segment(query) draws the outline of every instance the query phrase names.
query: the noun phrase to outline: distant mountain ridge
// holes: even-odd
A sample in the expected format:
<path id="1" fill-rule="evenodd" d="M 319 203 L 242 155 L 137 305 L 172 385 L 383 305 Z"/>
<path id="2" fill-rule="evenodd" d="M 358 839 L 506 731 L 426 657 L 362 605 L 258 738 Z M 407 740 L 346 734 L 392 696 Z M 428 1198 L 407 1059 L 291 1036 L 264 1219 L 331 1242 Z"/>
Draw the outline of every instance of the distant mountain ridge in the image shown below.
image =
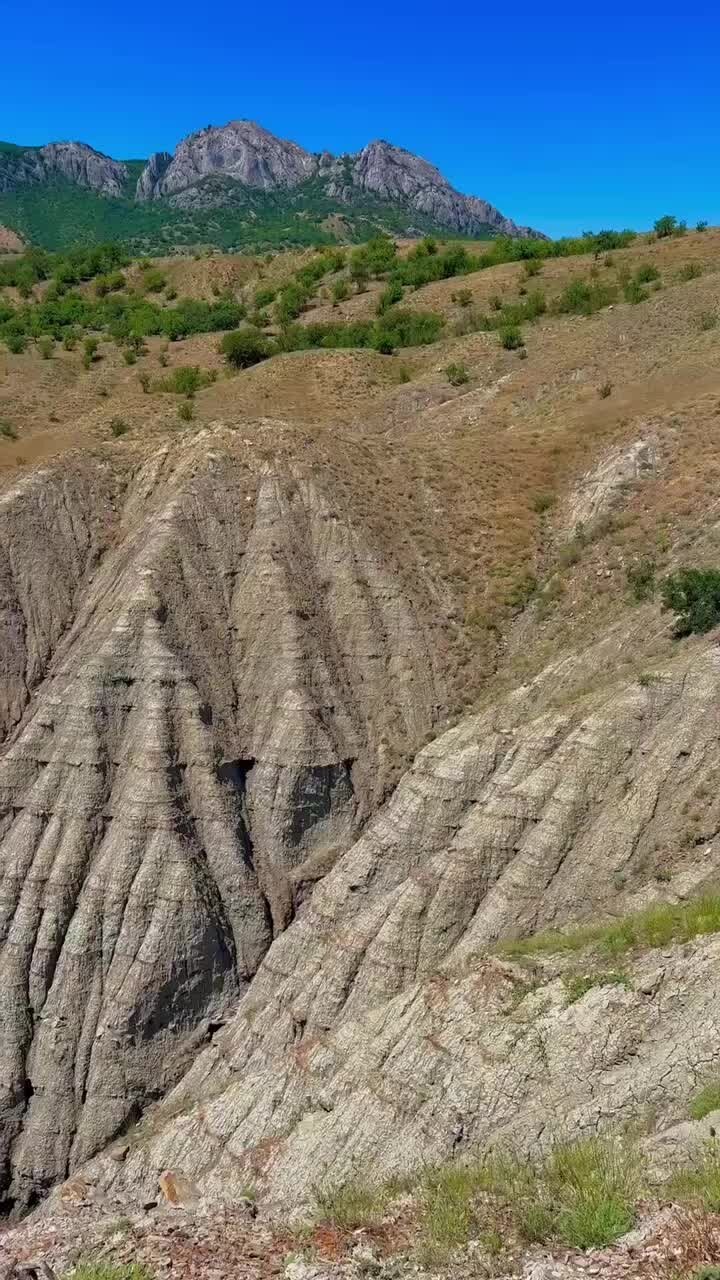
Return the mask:
<path id="1" fill-rule="evenodd" d="M 181 224 L 180 211 L 192 211 L 191 223 L 212 225 L 207 210 L 232 211 L 235 219 L 243 208 L 262 222 L 265 201 L 271 201 L 273 217 L 281 219 L 287 210 L 294 219 L 304 215 L 302 210 L 345 216 L 347 211 L 360 210 L 382 226 L 383 211 L 393 210 L 395 229 L 412 234 L 434 229 L 469 236 L 507 235 L 518 237 L 542 234 L 515 223 L 486 200 L 457 191 L 433 164 L 384 140 L 371 141 L 358 153 L 336 156 L 328 152 L 311 153 L 294 142 L 277 137 L 253 121 L 234 120 L 222 126 L 208 126 L 184 137 L 172 153 L 156 152 L 145 162 L 114 160 L 82 142 L 52 142 L 40 147 L 20 147 L 0 143 L 0 196 L 12 197 L 19 211 L 15 228 L 27 235 L 31 228 L 21 224 L 28 197 L 37 200 L 41 188 L 66 184 L 69 188 L 125 203 L 128 223 L 157 224 L 163 208 L 173 229 Z M 131 210 L 146 206 L 146 215 Z M 3 204 L 6 223 L 13 225 Z M 102 221 L 101 211 L 96 211 L 95 222 Z M 198 221 L 198 210 L 206 211 Z"/>

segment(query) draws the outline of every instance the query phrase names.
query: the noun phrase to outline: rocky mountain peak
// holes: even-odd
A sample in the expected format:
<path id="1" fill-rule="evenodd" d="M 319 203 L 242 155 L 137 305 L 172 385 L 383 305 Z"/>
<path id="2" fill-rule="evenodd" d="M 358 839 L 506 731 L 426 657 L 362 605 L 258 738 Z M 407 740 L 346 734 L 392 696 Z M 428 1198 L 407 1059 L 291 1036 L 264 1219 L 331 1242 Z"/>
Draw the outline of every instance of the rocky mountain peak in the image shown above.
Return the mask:
<path id="1" fill-rule="evenodd" d="M 0 191 L 12 190 L 19 186 L 49 183 L 59 178 L 108 196 L 118 196 L 122 195 L 128 172 L 126 165 L 94 149 L 86 143 L 75 141 L 50 142 L 40 148 L 26 148 L 0 157 Z"/>
<path id="2" fill-rule="evenodd" d="M 223 126 L 208 126 L 189 135 L 180 142 L 161 176 L 153 182 L 151 167 L 158 157 L 152 156 L 138 184 L 138 199 L 153 199 L 176 194 L 212 175 L 219 174 L 262 190 L 272 190 L 294 186 L 313 174 L 317 166 L 316 158 L 295 143 L 278 138 L 256 123 L 248 120 L 234 120 Z"/>

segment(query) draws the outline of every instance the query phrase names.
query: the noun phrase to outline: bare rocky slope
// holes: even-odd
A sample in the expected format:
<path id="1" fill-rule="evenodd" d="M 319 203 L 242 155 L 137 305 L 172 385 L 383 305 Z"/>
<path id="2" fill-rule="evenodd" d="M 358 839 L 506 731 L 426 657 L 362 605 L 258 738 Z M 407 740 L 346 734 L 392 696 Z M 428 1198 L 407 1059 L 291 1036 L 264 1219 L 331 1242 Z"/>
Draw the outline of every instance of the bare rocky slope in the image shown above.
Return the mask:
<path id="1" fill-rule="evenodd" d="M 436 720 L 444 697 L 427 609 L 407 591 L 400 566 L 388 564 L 337 514 L 337 497 L 305 461 L 275 465 L 231 437 L 210 448 L 202 440 L 175 459 L 166 446 L 115 490 L 103 465 L 43 473 L 4 495 L 3 723 L 6 735 L 0 763 L 0 830 L 3 876 L 0 965 L 3 992 L 0 1062 L 4 1188 L 11 1204 L 27 1204 L 158 1097 L 252 978 L 274 935 L 283 930 L 306 891 L 347 845 L 388 788 L 396 758 L 411 755 Z M 41 526 L 53 535 L 49 555 L 39 534 Z"/>

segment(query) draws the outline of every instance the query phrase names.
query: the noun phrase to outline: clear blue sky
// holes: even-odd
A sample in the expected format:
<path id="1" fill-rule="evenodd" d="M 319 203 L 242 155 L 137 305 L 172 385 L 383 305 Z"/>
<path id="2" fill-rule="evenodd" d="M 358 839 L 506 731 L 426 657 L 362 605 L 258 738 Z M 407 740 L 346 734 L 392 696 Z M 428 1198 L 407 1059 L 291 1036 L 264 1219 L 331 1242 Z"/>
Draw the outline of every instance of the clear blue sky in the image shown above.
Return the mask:
<path id="1" fill-rule="evenodd" d="M 432 5 L 401 0 L 302 3 L 272 0 L 249 5 L 228 0 L 148 0 L 142 5 L 107 4 L 89 0 L 6 4 L 1 25 L 0 138 L 25 143 L 77 137 L 121 159 L 172 148 L 182 135 L 204 125 L 247 116 L 313 150 L 356 150 L 373 137 L 383 137 L 432 159 L 461 190 L 485 196 L 510 216 L 554 234 L 604 226 L 647 226 L 662 212 L 720 223 L 720 11 L 717 0 L 608 0 L 603 4 L 571 2 L 483 4 L 454 0 Z"/>

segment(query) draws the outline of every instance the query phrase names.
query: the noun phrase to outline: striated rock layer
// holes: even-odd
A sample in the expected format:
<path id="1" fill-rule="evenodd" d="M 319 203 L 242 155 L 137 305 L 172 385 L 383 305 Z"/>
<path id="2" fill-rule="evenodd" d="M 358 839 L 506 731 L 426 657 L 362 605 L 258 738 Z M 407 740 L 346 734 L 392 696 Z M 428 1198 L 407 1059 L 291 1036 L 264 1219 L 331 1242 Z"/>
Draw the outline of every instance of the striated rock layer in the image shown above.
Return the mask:
<path id="1" fill-rule="evenodd" d="M 394 759 L 415 751 L 445 701 L 431 631 L 402 574 L 349 523 L 310 459 L 274 458 L 228 433 L 157 451 L 112 497 L 103 464 L 77 477 L 51 473 L 4 496 L 3 711 L 7 736 L 0 754 L 0 1173 L 6 1208 L 21 1208 L 94 1152 L 170 1086 L 250 982 L 273 939 L 284 930 L 311 887 L 350 843 L 388 789 Z M 44 577 L 33 573 L 39 519 L 53 536 Z"/>
<path id="2" fill-rule="evenodd" d="M 630 961 L 627 986 L 608 979 L 571 1006 L 558 978 L 494 959 L 487 949 L 497 938 L 627 909 L 660 893 L 647 873 L 657 850 L 681 844 L 679 794 L 708 794 L 720 763 L 717 730 L 720 693 L 720 655 L 709 646 L 652 685 L 613 688 L 570 710 L 556 710 L 547 704 L 557 672 L 482 715 L 470 718 L 425 749 L 378 817 L 317 889 L 295 923 L 275 941 L 230 1025 L 199 1058 L 169 1098 L 130 1138 L 123 1165 L 104 1157 L 87 1171 L 87 1178 L 132 1197 L 151 1193 L 165 1167 L 201 1182 L 205 1195 L 231 1200 L 244 1179 L 253 1178 L 269 1197 L 295 1205 L 320 1185 L 391 1173 L 500 1143 L 530 1149 L 538 1142 L 636 1121 L 648 1107 L 664 1116 L 683 1115 L 689 1093 L 720 1053 L 720 1021 L 715 976 L 720 945 L 715 937 Z M 676 893 L 696 892 L 717 875 L 720 848 L 717 803 L 711 800 L 703 841 L 689 855 L 676 882 Z M 588 666 L 598 662 L 600 650 L 585 655 Z"/>

